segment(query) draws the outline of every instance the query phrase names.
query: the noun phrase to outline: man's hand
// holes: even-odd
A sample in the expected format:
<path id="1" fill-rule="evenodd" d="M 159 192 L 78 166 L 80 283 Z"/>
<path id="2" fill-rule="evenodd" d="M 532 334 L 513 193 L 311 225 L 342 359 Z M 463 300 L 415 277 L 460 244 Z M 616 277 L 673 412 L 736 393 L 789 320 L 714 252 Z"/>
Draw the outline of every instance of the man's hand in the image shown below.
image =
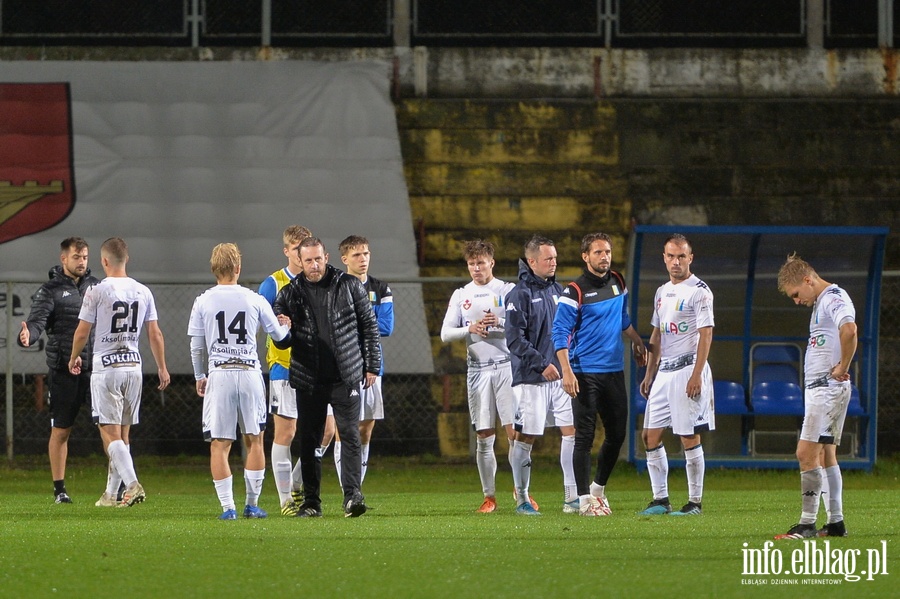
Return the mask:
<path id="1" fill-rule="evenodd" d="M 469 325 L 468 331 L 473 334 L 479 335 L 483 338 L 488 337 L 487 326 L 483 324 L 483 321 L 479 320 Z"/>
<path id="2" fill-rule="evenodd" d="M 640 392 L 643 397 L 649 399 L 649 396 L 653 381 L 651 378 L 646 378 L 641 381 L 640 387 Z"/>
<path id="3" fill-rule="evenodd" d="M 203 397 L 205 396 L 205 393 L 208 379 L 205 377 L 196 381 L 196 389 L 198 396 Z"/>
<path id="4" fill-rule="evenodd" d="M 691 376 L 687 384 L 685 392 L 690 399 L 698 399 L 701 394 L 701 388 L 702 386 L 700 373 L 695 372 Z"/>
<path id="5" fill-rule="evenodd" d="M 558 370 L 554 364 L 550 363 L 544 370 L 542 373 L 543 378 L 548 381 L 551 382 L 559 380 L 561 376 Z"/>
<path id="6" fill-rule="evenodd" d="M 159 387 L 158 385 L 158 390 L 164 390 L 169 384 L 171 379 L 167 369 L 163 368 L 158 370 L 158 374 L 160 382 Z"/>
<path id="7" fill-rule="evenodd" d="M 19 335 L 20 340 L 23 346 L 28 347 L 30 344 L 30 333 L 27 326 L 27 323 L 23 321 L 21 324 L 22 329 Z"/>
<path id="8" fill-rule="evenodd" d="M 71 374 L 75 375 L 79 375 L 81 372 L 82 360 L 79 354 L 73 358 L 71 358 L 68 364 L 68 368 Z"/>
<path id="9" fill-rule="evenodd" d="M 291 320 L 289 316 L 282 314 L 278 314 L 277 317 L 279 324 L 283 326 L 291 326 Z"/>
<path id="10" fill-rule="evenodd" d="M 577 378 L 571 369 L 565 369 L 562 378 L 562 385 L 565 392 L 573 398 L 575 398 L 579 391 L 579 387 Z"/>
<path id="11" fill-rule="evenodd" d="M 643 343 L 635 344 L 634 343 L 632 348 L 635 361 L 638 367 L 643 367 L 647 365 L 648 352 L 646 347 Z"/>
<path id="12" fill-rule="evenodd" d="M 840 363 L 838 363 L 831 369 L 830 374 L 831 378 L 839 382 L 844 382 L 850 380 L 850 376 L 849 372 L 842 367 Z"/>
<path id="13" fill-rule="evenodd" d="M 480 323 L 486 327 L 496 326 L 495 327 L 499 325 L 499 319 L 496 314 L 489 310 L 485 310 L 485 315 Z"/>
<path id="14" fill-rule="evenodd" d="M 377 375 L 372 373 L 366 372 L 365 375 L 364 388 L 366 389 L 371 388 L 375 384 L 377 379 Z"/>

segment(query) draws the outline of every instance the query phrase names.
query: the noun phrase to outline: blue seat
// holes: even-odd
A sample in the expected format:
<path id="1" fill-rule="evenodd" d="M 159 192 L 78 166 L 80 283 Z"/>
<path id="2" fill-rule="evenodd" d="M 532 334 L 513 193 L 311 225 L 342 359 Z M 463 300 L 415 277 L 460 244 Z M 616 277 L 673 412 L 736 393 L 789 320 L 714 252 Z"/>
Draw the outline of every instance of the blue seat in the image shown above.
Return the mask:
<path id="1" fill-rule="evenodd" d="M 757 366 L 754 370 L 753 375 L 753 383 L 776 381 L 787 382 L 798 384 L 800 383 L 800 377 L 798 369 L 790 364 L 784 363 L 768 363 Z"/>
<path id="2" fill-rule="evenodd" d="M 758 343 L 753 346 L 751 350 L 751 359 L 753 362 L 768 363 L 799 363 L 801 360 L 801 351 L 798 345 L 794 344 L 772 343 Z"/>
<path id="3" fill-rule="evenodd" d="M 748 415 L 749 411 L 747 407 L 745 394 L 743 386 L 736 382 L 728 381 L 714 381 L 714 389 L 715 413 L 725 415 Z"/>
<path id="4" fill-rule="evenodd" d="M 851 385 L 851 394 L 847 414 L 849 416 L 865 416 L 866 413 L 862 406 L 860 394 L 858 387 L 855 385 Z"/>
<path id="5" fill-rule="evenodd" d="M 751 404 L 754 415 L 797 416 L 804 416 L 803 389 L 796 383 L 777 380 L 771 380 L 755 383 L 751 393 Z"/>

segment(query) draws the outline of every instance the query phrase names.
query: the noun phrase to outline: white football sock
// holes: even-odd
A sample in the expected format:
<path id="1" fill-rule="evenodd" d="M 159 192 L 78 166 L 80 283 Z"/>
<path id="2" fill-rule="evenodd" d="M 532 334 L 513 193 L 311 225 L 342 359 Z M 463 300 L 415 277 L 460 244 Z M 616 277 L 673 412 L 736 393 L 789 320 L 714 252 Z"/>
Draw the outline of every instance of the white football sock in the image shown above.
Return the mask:
<path id="1" fill-rule="evenodd" d="M 516 441 L 513 456 L 513 474 L 517 495 L 517 506 L 529 501 L 528 489 L 529 490 L 532 461 L 531 458 L 532 445 L 521 441 Z"/>
<path id="2" fill-rule="evenodd" d="M 226 477 L 228 478 L 213 481 L 223 512 L 231 509 L 235 509 L 232 486 L 233 476 Z"/>
<path id="3" fill-rule="evenodd" d="M 257 506 L 263 483 L 265 470 L 253 470 L 245 469 L 244 474 L 246 490 L 246 505 L 253 506 Z"/>
<path id="4" fill-rule="evenodd" d="M 694 447 L 689 449 L 685 449 L 686 471 L 688 481 L 689 501 L 699 505 L 702 499 L 705 471 L 705 459 L 702 445 L 699 444 Z"/>
<path id="5" fill-rule="evenodd" d="M 801 473 L 801 487 L 802 511 L 799 524 L 813 524 L 816 522 L 819 500 L 819 493 L 821 489 L 822 467 L 817 467 Z"/>
<path id="6" fill-rule="evenodd" d="M 334 462 L 337 476 L 339 484 L 342 484 L 341 471 L 341 447 L 342 443 L 339 441 L 335 441 L 334 445 L 333 454 Z"/>
<path id="7" fill-rule="evenodd" d="M 122 440 L 117 440 L 110 443 L 108 447 L 108 451 L 111 462 L 127 487 L 132 485 L 137 480 L 131 456 L 127 446 Z"/>
<path id="8" fill-rule="evenodd" d="M 286 445 L 277 444 L 273 442 L 271 450 L 271 460 L 272 468 L 281 505 L 290 498 L 292 462 L 291 455 L 290 446 Z"/>
<path id="9" fill-rule="evenodd" d="M 361 471 L 360 486 L 361 486 L 365 478 L 367 470 L 367 465 L 369 454 L 370 445 L 369 443 L 361 445 L 360 455 L 361 459 Z"/>
<path id="10" fill-rule="evenodd" d="M 596 482 L 592 482 L 590 486 L 590 495 L 599 498 L 606 498 L 605 491 L 605 485 L 600 485 Z"/>
<path id="11" fill-rule="evenodd" d="M 828 468 L 823 469 L 822 486 L 820 492 L 820 501 L 826 512 L 826 522 L 831 522 L 831 512 L 829 487 Z"/>
<path id="12" fill-rule="evenodd" d="M 476 448 L 476 462 L 483 490 L 484 497 L 493 497 L 496 495 L 495 478 L 497 465 L 494 447 L 496 436 L 492 435 L 485 438 L 477 437 Z"/>
<path id="13" fill-rule="evenodd" d="M 829 508 L 828 519 L 828 523 L 839 522 L 843 520 L 842 505 L 842 474 L 839 465 L 835 465 L 824 469 L 823 481 L 827 479 L 827 486 L 829 490 L 828 502 Z"/>
<path id="14" fill-rule="evenodd" d="M 105 492 L 108 496 L 115 498 L 118 494 L 119 489 L 122 483 L 122 477 L 119 475 L 117 470 L 113 466 L 112 461 L 110 458 L 108 468 L 108 475 L 107 484 Z"/>
<path id="15" fill-rule="evenodd" d="M 646 451 L 647 468 L 650 478 L 652 491 L 654 500 L 668 498 L 667 475 L 668 477 L 668 461 L 665 446 L 661 444 L 657 447 Z"/>
<path id="16" fill-rule="evenodd" d="M 574 435 L 563 435 L 561 438 L 560 453 L 560 463 L 563 474 L 564 494 L 564 501 L 568 502 L 577 497 L 577 486 L 575 480 L 573 461 L 573 457 L 575 441 Z"/>
<path id="17" fill-rule="evenodd" d="M 299 490 L 303 487 L 302 481 L 301 460 L 298 458 L 291 473 L 291 486 L 292 490 Z"/>
<path id="18" fill-rule="evenodd" d="M 290 461 L 282 461 L 274 464 L 273 467 L 277 491 L 279 496 L 280 505 L 284 505 L 288 501 L 292 499 L 291 494 L 291 483 L 292 485 L 291 472 L 292 470 Z"/>

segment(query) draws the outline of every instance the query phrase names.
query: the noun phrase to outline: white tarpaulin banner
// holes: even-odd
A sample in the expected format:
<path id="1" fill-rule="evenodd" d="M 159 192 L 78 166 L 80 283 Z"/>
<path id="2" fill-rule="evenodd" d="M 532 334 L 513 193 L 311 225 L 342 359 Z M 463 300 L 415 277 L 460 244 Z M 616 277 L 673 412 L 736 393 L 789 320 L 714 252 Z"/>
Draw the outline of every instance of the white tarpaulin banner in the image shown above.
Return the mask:
<path id="1" fill-rule="evenodd" d="M 129 275 L 147 284 L 213 283 L 208 264 L 211 247 L 223 241 L 237 242 L 243 254 L 241 283 L 254 285 L 285 264 L 280 234 L 288 224 L 303 224 L 324 240 L 333 264 L 340 266 L 337 243 L 351 233 L 370 239 L 373 274 L 386 281 L 417 276 L 415 242 L 393 105 L 388 95 L 388 65 L 379 62 L 323 63 L 285 62 L 0 62 L 0 281 L 42 281 L 49 267 L 58 262 L 58 243 L 72 234 L 86 238 L 92 247 L 91 268 L 100 277 L 99 246 L 109 236 L 123 236 L 130 248 Z M 397 338 L 386 341 L 387 363 L 408 372 L 429 372 L 433 368 L 419 285 L 400 285 L 405 313 L 397 313 Z M 171 342 L 181 345 L 193 296 L 168 314 L 161 308 L 161 325 Z M 68 98 L 71 138 L 65 146 L 65 110 L 52 111 L 58 89 L 32 91 L 35 83 L 60 84 Z M 179 372 L 190 366 L 171 362 L 184 359 L 179 350 L 170 358 L 170 369 Z M 391 346 L 408 345 L 400 366 Z M 67 148 L 71 150 L 72 176 L 64 174 Z M 47 149 L 46 164 L 34 164 Z M 21 307 L 27 313 L 28 297 Z"/>

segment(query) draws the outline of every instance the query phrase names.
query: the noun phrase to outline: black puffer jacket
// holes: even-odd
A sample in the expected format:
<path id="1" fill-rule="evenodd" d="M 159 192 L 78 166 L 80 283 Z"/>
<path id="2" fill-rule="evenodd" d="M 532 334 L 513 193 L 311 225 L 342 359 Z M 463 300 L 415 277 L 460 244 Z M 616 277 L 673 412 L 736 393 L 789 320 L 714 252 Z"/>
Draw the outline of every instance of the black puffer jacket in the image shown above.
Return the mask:
<path id="1" fill-rule="evenodd" d="M 325 278 L 329 280 L 327 309 L 329 319 L 332 323 L 332 343 L 341 379 L 349 387 L 355 387 L 363 380 L 365 372 L 377 374 L 380 370 L 382 361 L 378 324 L 366 291 L 358 279 L 327 264 Z M 317 346 L 318 332 L 315 316 L 310 305 L 310 295 L 305 288 L 305 277 L 301 274 L 279 291 L 274 304 L 275 314 L 285 314 L 291 318 L 291 334 L 288 339 L 275 344 L 279 348 L 291 347 L 290 371 L 290 386 L 298 390 L 309 392 L 318 381 L 319 359 Z"/>
<path id="2" fill-rule="evenodd" d="M 57 265 L 50 269 L 49 274 L 50 280 L 41 286 L 33 296 L 30 312 L 26 322 L 30 337 L 30 344 L 35 344 L 45 330 L 47 334 L 46 359 L 49 369 L 66 370 L 71 351 L 74 332 L 78 325 L 80 311 L 84 294 L 89 288 L 99 282 L 88 269 L 77 283 L 65 274 L 61 266 Z M 90 335 L 87 344 L 81 354 L 83 370 L 90 370 L 93 335 Z M 16 335 L 17 342 L 22 345 L 18 335 Z"/>

